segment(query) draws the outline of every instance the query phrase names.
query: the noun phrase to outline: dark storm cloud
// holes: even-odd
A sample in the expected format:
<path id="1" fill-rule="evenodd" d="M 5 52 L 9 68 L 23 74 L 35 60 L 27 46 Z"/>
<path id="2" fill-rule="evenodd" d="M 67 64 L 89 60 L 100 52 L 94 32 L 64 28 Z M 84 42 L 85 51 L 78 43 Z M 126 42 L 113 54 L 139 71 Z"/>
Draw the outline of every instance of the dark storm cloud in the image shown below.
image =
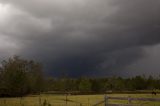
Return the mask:
<path id="1" fill-rule="evenodd" d="M 160 40 L 160 16 L 158 13 L 160 9 L 160 0 L 136 0 L 132 1 L 126 0 L 76 0 L 44 0 L 0 0 L 3 4 L 9 4 L 13 10 L 9 13 L 12 13 L 9 19 L 0 26 L 0 36 L 7 36 L 16 45 L 18 49 L 15 53 L 22 56 L 35 59 L 43 62 L 48 73 L 55 75 L 63 74 L 67 74 L 70 76 L 75 76 L 90 75 L 94 76 L 97 75 L 101 76 L 117 74 L 118 75 L 124 68 L 142 58 L 146 57 L 145 49 L 144 51 L 143 47 L 159 44 Z"/>

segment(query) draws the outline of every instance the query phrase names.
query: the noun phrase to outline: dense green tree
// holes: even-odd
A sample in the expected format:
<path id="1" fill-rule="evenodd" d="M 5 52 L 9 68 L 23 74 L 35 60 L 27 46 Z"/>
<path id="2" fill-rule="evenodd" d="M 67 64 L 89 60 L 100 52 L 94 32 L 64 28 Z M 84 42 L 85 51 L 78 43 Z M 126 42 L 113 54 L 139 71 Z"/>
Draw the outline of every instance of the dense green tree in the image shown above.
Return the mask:
<path id="1" fill-rule="evenodd" d="M 92 81 L 92 91 L 97 92 L 103 92 L 107 90 L 107 87 L 104 79 L 92 79 L 91 83 Z"/>
<path id="2" fill-rule="evenodd" d="M 18 95 L 16 96 L 22 95 L 28 92 L 28 82 L 26 74 L 25 65 L 26 61 L 24 60 L 18 59 L 20 58 L 16 56 L 12 58 L 11 58 L 7 61 L 3 61 L 2 65 L 1 69 L 2 67 L 2 84 L 3 88 L 5 88 L 8 93 L 8 95 L 14 95 L 12 96 L 16 95 L 14 96 Z"/>
<path id="3" fill-rule="evenodd" d="M 30 91 L 36 93 L 34 92 L 39 92 L 43 91 L 44 87 L 44 78 L 42 70 L 42 65 L 39 63 L 37 63 L 33 61 L 29 61 L 28 64 L 27 68 L 28 67 L 27 71 L 28 70 L 27 74 L 29 83 L 30 85 Z"/>
<path id="4" fill-rule="evenodd" d="M 21 58 L 17 56 L 14 56 L 14 57 L 7 59 L 9 60 L 4 60 L 1 64 L 1 76 L 0 74 L 1 81 L 0 90 L 4 90 L 6 91 L 8 96 L 21 96 L 27 94 L 31 92 L 36 92 L 40 91 L 42 82 L 43 78 L 42 73 L 42 69 L 38 63 L 31 62 Z"/>
<path id="5" fill-rule="evenodd" d="M 83 92 L 91 91 L 92 84 L 90 80 L 86 78 L 82 78 L 80 81 L 79 86 L 79 90 Z"/>
<path id="6" fill-rule="evenodd" d="M 132 83 L 134 88 L 136 89 L 134 90 L 143 90 L 147 88 L 147 83 L 145 82 L 147 82 L 145 78 L 146 77 L 141 76 L 137 76 L 134 78 L 132 78 L 133 82 L 134 83 Z"/>

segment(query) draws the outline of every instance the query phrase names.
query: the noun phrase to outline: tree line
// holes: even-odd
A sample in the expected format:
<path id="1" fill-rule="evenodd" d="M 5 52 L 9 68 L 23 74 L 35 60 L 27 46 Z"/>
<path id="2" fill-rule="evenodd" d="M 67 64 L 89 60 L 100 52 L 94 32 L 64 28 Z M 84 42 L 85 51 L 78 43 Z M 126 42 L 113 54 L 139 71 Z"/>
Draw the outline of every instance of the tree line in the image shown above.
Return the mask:
<path id="1" fill-rule="evenodd" d="M 160 89 L 160 78 L 154 78 L 151 76 L 147 77 L 143 76 L 135 76 L 137 77 L 129 78 L 116 77 L 100 78 L 86 78 L 84 77 L 76 79 L 68 78 L 67 77 L 65 78 L 57 79 L 51 78 L 47 80 L 46 86 L 48 86 L 46 90 L 47 91 L 63 91 L 63 92 L 67 91 L 71 91 L 88 92 L 103 93 L 109 91 L 107 92 L 111 91 L 115 92 L 117 91 L 121 92 L 122 91 L 130 91 L 147 90 L 151 90 Z"/>
<path id="2" fill-rule="evenodd" d="M 147 90 L 160 89 L 160 78 L 154 78 L 151 76 L 147 77 L 143 76 L 138 76 L 131 78 L 114 77 L 98 78 L 89 78 L 85 77 L 77 78 L 72 78 L 65 76 L 58 78 L 48 77 L 44 75 L 43 70 L 42 64 L 39 63 L 32 60 L 28 60 L 22 59 L 17 56 L 13 56 L 15 57 L 10 58 L 7 60 L 2 61 L 0 65 L 0 97 L 7 96 L 23 96 L 29 94 L 33 94 L 43 92 L 53 91 L 56 92 L 96 92 L 117 91 L 130 91 L 143 90 Z"/>

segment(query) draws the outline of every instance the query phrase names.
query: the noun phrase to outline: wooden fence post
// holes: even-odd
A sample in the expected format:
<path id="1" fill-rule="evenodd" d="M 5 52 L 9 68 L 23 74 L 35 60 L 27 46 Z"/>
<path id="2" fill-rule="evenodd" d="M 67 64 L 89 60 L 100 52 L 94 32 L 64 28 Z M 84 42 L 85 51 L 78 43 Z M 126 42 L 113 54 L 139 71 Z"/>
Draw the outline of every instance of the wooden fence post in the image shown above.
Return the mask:
<path id="1" fill-rule="evenodd" d="M 4 99 L 4 105 L 6 106 L 6 99 Z"/>
<path id="2" fill-rule="evenodd" d="M 66 106 L 67 106 L 68 100 L 68 95 L 66 93 Z"/>
<path id="3" fill-rule="evenodd" d="M 88 97 L 88 106 L 90 106 L 90 101 Z"/>
<path id="4" fill-rule="evenodd" d="M 22 96 L 20 99 L 20 106 L 23 106 L 22 101 Z"/>
<path id="5" fill-rule="evenodd" d="M 39 106 L 41 106 L 41 97 L 39 95 Z"/>
<path id="6" fill-rule="evenodd" d="M 107 106 L 108 102 L 108 98 L 105 94 L 105 99 L 104 97 L 105 101 L 104 99 L 105 106 Z"/>
<path id="7" fill-rule="evenodd" d="M 128 96 L 128 104 L 131 104 L 132 102 L 131 98 L 132 97 Z"/>

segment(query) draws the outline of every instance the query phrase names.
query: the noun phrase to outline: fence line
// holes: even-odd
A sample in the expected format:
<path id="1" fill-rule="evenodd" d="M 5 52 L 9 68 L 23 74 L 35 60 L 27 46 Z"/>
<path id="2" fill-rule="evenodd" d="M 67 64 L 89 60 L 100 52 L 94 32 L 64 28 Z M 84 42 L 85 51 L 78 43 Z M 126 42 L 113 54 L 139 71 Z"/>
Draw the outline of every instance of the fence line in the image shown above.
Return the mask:
<path id="1" fill-rule="evenodd" d="M 125 97 L 111 97 L 105 96 L 104 100 L 97 103 L 92 106 L 99 106 L 99 105 L 104 103 L 104 106 L 136 106 L 139 104 L 135 105 L 137 104 L 132 104 L 132 101 L 142 101 L 155 102 L 160 102 L 160 98 L 139 98 Z M 127 100 L 128 102 L 128 104 L 109 104 L 108 100 L 109 101 L 110 100 Z"/>
<path id="2" fill-rule="evenodd" d="M 156 102 L 160 102 L 160 98 L 138 98 L 124 97 L 107 97 L 107 99 L 118 100 L 127 100 L 131 102 L 132 101 L 145 101 Z"/>

